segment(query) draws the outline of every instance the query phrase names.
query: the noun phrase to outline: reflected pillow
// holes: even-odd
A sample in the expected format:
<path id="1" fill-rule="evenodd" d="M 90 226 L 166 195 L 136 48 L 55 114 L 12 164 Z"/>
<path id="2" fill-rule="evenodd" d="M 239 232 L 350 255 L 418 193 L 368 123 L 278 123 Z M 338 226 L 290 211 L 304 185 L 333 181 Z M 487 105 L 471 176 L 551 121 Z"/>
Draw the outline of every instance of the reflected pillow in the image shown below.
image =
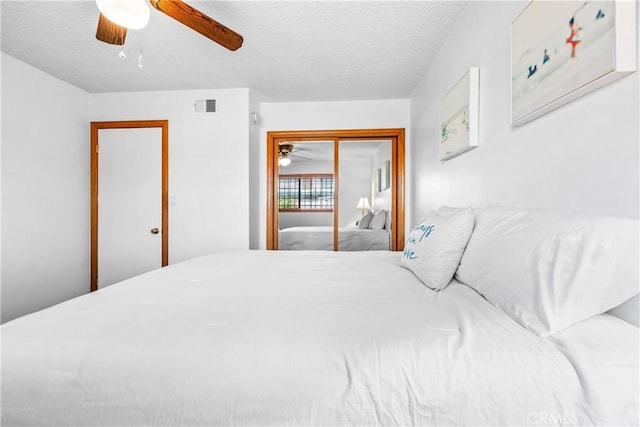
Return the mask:
<path id="1" fill-rule="evenodd" d="M 370 211 L 365 214 L 362 217 L 358 222 L 358 225 L 357 223 L 359 229 L 365 229 L 369 228 L 370 223 L 372 218 L 373 218 L 373 213 Z"/>
<path id="2" fill-rule="evenodd" d="M 435 290 L 444 289 L 450 282 L 454 275 L 474 227 L 474 214 L 472 208 L 450 208 L 444 207 L 436 211 L 430 212 L 419 222 L 409 234 L 401 260 L 401 266 L 410 270 L 428 287 Z"/>
<path id="3" fill-rule="evenodd" d="M 617 306 L 638 293 L 638 261 L 639 255 L 638 220 L 629 218 L 610 218 L 528 211 L 502 207 L 487 207 L 478 212 L 475 228 L 455 277 L 476 290 L 490 302 L 526 328 L 543 337 L 592 316 L 597 315 Z"/>
<path id="4" fill-rule="evenodd" d="M 369 225 L 369 228 L 373 230 L 380 230 L 384 229 L 386 222 L 386 214 L 385 210 L 381 209 L 375 211 Z"/>

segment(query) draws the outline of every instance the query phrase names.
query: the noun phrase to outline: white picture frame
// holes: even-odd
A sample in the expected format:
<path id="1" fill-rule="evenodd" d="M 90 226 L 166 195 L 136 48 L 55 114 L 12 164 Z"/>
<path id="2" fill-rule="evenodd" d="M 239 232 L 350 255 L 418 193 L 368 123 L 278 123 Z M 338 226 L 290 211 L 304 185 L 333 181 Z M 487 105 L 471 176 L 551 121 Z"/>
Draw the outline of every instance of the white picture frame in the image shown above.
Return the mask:
<path id="1" fill-rule="evenodd" d="M 387 160 L 382 162 L 379 169 L 380 171 L 380 179 L 379 192 L 381 192 L 390 189 L 390 162 L 391 161 Z"/>
<path id="2" fill-rule="evenodd" d="M 578 2 L 532 0 L 513 21 L 511 27 L 511 122 L 513 126 L 522 125 L 601 87 L 629 74 L 636 70 L 636 2 L 625 0 L 590 0 Z"/>
<path id="3" fill-rule="evenodd" d="M 376 193 L 380 193 L 382 190 L 381 191 L 382 179 L 382 172 L 381 168 L 376 168 L 374 174 L 374 189 Z"/>
<path id="4" fill-rule="evenodd" d="M 479 142 L 479 134 L 478 130 L 479 120 L 479 67 L 471 67 L 462 77 L 443 97 L 440 102 L 439 155 L 441 161 L 450 159 L 478 146 Z"/>

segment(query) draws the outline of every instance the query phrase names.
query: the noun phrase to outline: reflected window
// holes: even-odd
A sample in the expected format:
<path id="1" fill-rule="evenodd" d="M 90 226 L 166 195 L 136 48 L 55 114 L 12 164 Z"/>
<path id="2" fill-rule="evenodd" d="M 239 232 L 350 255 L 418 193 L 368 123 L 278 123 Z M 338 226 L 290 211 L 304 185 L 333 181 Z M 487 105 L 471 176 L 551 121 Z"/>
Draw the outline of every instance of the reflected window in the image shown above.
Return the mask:
<path id="1" fill-rule="evenodd" d="M 279 212 L 302 212 L 306 211 L 317 212 L 332 212 L 334 205 L 334 178 L 332 174 L 300 174 L 296 175 L 279 175 Z"/>

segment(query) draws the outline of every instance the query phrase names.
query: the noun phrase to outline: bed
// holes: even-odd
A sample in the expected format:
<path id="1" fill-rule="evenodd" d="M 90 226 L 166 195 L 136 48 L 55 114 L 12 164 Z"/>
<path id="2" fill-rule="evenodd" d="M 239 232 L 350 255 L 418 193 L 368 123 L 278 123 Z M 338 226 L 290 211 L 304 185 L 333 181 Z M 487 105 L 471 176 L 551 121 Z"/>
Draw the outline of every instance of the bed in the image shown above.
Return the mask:
<path id="1" fill-rule="evenodd" d="M 357 251 L 390 250 L 390 232 L 391 222 L 389 212 L 384 209 L 377 209 L 363 214 L 354 225 L 338 228 L 338 251 Z M 333 250 L 334 240 L 334 226 L 297 226 L 284 228 L 278 231 L 278 250 Z"/>
<path id="2" fill-rule="evenodd" d="M 455 274 L 441 291 L 432 289 L 402 262 L 421 252 L 410 240 L 425 233 L 419 222 L 407 241 L 409 252 L 249 251 L 211 254 L 151 272 L 2 325 L 2 425 L 168 425 L 552 425 L 631 425 L 638 424 L 638 328 L 609 314 L 595 314 L 545 336 L 533 332 L 492 299 L 496 296 L 479 281 L 484 296 L 470 283 L 476 258 L 465 252 Z M 468 241 L 467 252 L 479 249 L 486 241 L 478 222 L 479 238 Z M 488 279 L 499 283 L 509 272 Z M 590 274 L 600 277 L 591 262 Z M 614 232 L 612 238 L 628 249 Z"/>
<path id="3" fill-rule="evenodd" d="M 333 250 L 333 234 L 334 230 L 333 226 L 306 226 L 302 227 L 290 227 L 279 230 L 278 235 L 278 249 L 283 250 Z M 376 230 L 368 229 L 361 229 L 354 226 L 352 227 L 344 227 L 338 228 L 338 248 L 342 251 L 355 251 L 390 250 L 390 237 L 387 229 Z"/>

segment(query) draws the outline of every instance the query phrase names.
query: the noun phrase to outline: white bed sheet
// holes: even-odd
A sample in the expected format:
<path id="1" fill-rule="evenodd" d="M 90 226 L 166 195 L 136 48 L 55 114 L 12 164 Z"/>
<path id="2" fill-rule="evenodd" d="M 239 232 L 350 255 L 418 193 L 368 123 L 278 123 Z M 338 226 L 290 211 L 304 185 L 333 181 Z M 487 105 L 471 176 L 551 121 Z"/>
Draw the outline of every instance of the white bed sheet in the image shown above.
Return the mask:
<path id="1" fill-rule="evenodd" d="M 281 250 L 333 250 L 333 226 L 302 226 L 300 227 L 291 227 L 279 230 L 278 235 L 279 240 L 278 247 Z M 390 239 L 389 232 L 385 229 L 380 230 L 362 229 L 355 227 L 342 227 L 338 229 L 339 250 L 344 251 L 357 251 L 390 250 Z"/>
<path id="2" fill-rule="evenodd" d="M 206 256 L 158 270 L 2 325 L 2 425 L 507 425 L 549 425 L 550 416 L 564 424 L 638 424 L 638 329 L 610 315 L 597 316 L 545 340 L 528 332 L 466 286 L 455 282 L 441 293 L 424 287 L 409 271 L 399 267 L 400 254 L 391 252 L 264 252 L 252 251 Z"/>

